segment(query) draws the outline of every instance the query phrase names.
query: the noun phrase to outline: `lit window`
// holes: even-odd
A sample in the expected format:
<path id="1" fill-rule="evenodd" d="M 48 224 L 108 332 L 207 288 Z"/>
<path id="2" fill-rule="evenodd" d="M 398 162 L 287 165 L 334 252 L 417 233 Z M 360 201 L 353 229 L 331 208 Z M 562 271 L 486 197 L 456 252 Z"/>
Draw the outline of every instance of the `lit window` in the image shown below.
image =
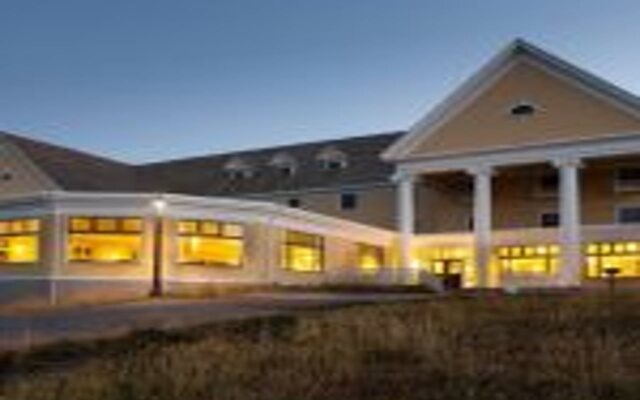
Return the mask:
<path id="1" fill-rule="evenodd" d="M 285 232 L 285 242 L 283 246 L 284 258 L 284 268 L 292 271 L 301 272 L 319 272 L 323 270 L 324 265 L 324 240 L 322 236 L 315 235 L 291 230 Z"/>
<path id="2" fill-rule="evenodd" d="M 358 244 L 358 250 L 359 268 L 368 271 L 376 270 L 382 267 L 384 262 L 384 250 L 382 247 L 366 244 Z"/>
<path id="3" fill-rule="evenodd" d="M 601 278 L 605 277 L 605 270 L 609 268 L 617 268 L 619 272 L 616 277 L 625 278 L 636 278 L 640 277 L 640 242 L 618 242 L 616 243 L 592 243 L 587 246 L 587 269 L 586 273 L 588 278 Z"/>
<path id="4" fill-rule="evenodd" d="M 615 186 L 616 190 L 621 191 L 635 191 L 640 190 L 640 167 L 623 167 L 616 170 L 615 181 Z"/>
<path id="5" fill-rule="evenodd" d="M 22 219 L 20 220 L 10 220 L 0 221 L 0 263 L 5 264 L 21 264 L 34 263 L 39 260 L 39 243 L 40 221 L 37 219 Z"/>
<path id="6" fill-rule="evenodd" d="M 556 271 L 558 264 L 558 254 L 554 245 L 539 245 L 537 246 L 520 246 L 502 247 L 498 249 L 497 253 L 500 260 L 500 265 L 503 272 L 515 274 L 551 275 Z"/>
<path id="7" fill-rule="evenodd" d="M 354 193 L 342 193 L 340 196 L 340 206 L 341 210 L 353 210 L 357 208 L 358 204 L 358 196 Z"/>
<path id="8" fill-rule="evenodd" d="M 238 267 L 242 266 L 244 254 L 244 227 L 239 224 L 210 220 L 195 220 L 191 221 L 178 221 L 178 263 L 182 264 L 224 267 Z"/>
<path id="9" fill-rule="evenodd" d="M 640 207 L 622 207 L 617 210 L 617 222 L 623 224 L 631 224 L 640 223 Z"/>
<path id="10" fill-rule="evenodd" d="M 71 262 L 121 263 L 139 262 L 142 249 L 142 236 L 143 226 L 142 219 L 136 218 L 92 217 L 71 217 L 69 221 L 67 251 L 67 259 Z"/>

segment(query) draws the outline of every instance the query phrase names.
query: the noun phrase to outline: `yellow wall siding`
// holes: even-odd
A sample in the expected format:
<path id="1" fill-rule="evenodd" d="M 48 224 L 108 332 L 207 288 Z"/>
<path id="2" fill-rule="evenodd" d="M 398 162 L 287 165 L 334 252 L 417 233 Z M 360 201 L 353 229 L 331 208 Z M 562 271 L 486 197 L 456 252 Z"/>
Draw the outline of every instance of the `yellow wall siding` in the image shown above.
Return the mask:
<path id="1" fill-rule="evenodd" d="M 413 151 L 411 156 L 470 151 L 508 146 L 521 146 L 554 141 L 567 141 L 640 131 L 640 120 L 618 109 L 609 103 L 591 94 L 586 92 L 530 63 L 521 61 L 505 73 L 494 84 L 451 119 L 419 143 Z M 539 106 L 539 111 L 534 116 L 524 119 L 513 118 L 509 113 L 510 106 L 524 100 Z"/>
<path id="2" fill-rule="evenodd" d="M 314 192 L 302 192 L 269 196 L 263 198 L 285 206 L 290 198 L 298 198 L 301 202 L 301 209 L 375 226 L 390 229 L 394 229 L 396 225 L 395 213 L 396 203 L 396 188 L 392 185 L 353 189 L 345 189 L 344 192 L 358 194 L 358 205 L 356 209 L 350 210 L 340 210 L 340 196 L 342 192 L 340 189 Z"/>

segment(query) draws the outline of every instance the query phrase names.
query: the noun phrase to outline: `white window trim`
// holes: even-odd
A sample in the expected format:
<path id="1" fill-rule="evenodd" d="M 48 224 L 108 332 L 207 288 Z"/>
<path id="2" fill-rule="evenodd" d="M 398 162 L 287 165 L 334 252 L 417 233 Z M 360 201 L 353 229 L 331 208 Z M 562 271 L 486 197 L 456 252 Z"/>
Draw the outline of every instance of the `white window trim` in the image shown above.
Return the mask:
<path id="1" fill-rule="evenodd" d="M 560 225 L 560 214 L 558 210 L 544 210 L 538 213 L 538 228 L 549 229 L 558 228 Z M 557 214 L 558 216 L 558 225 L 554 226 L 544 226 L 543 223 L 543 216 L 546 214 Z"/>
<path id="2" fill-rule="evenodd" d="M 637 186 L 626 186 L 621 184 L 619 177 L 622 169 L 627 168 L 636 168 L 640 169 L 640 166 L 636 167 L 626 166 L 620 166 L 615 168 L 613 180 L 613 188 L 615 193 L 631 193 L 640 192 L 640 180 Z"/>
<path id="3" fill-rule="evenodd" d="M 615 213 L 614 218 L 616 226 L 617 225 L 629 225 L 640 224 L 640 220 L 639 222 L 625 222 L 621 221 L 621 213 L 623 209 L 636 208 L 640 209 L 640 204 L 636 203 L 631 203 L 633 204 L 626 204 L 618 205 L 616 206 L 614 211 Z"/>
<path id="4" fill-rule="evenodd" d="M 339 193 L 337 206 L 339 211 L 356 211 L 359 207 L 360 198 L 359 193 L 350 191 L 344 191 Z M 343 205 L 343 196 L 345 195 L 351 195 L 355 196 L 355 203 L 354 201 L 355 206 L 351 208 L 344 208 Z"/>

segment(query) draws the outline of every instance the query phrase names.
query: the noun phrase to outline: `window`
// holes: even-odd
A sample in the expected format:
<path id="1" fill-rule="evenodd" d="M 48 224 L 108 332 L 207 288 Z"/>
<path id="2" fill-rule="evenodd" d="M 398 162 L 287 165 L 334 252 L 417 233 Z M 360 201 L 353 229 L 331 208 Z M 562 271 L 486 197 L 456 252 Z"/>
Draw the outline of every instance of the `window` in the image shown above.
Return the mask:
<path id="1" fill-rule="evenodd" d="M 543 196 L 556 196 L 558 192 L 559 182 L 559 178 L 557 172 L 545 172 L 538 177 L 536 188 L 536 194 Z"/>
<path id="2" fill-rule="evenodd" d="M 616 170 L 615 183 L 615 187 L 617 191 L 636 191 L 640 190 L 640 167 L 624 167 Z"/>
<path id="3" fill-rule="evenodd" d="M 640 277 L 640 242 L 610 242 L 608 243 L 591 243 L 586 246 L 587 260 L 587 277 L 592 278 L 601 278 L 605 276 L 604 270 L 608 268 L 618 268 L 619 272 L 617 276 L 623 278 L 636 278 Z"/>
<path id="4" fill-rule="evenodd" d="M 358 198 L 356 194 L 354 193 L 342 193 L 340 196 L 340 206 L 341 210 L 353 210 L 357 208 L 358 202 Z"/>
<path id="5" fill-rule="evenodd" d="M 617 222 L 621 224 L 629 224 L 640 223 L 640 205 L 635 207 L 622 207 L 617 210 Z"/>
<path id="6" fill-rule="evenodd" d="M 333 146 L 329 146 L 321 150 L 318 154 L 316 158 L 321 164 L 322 168 L 329 171 L 344 169 L 347 165 L 347 157 L 345 153 L 339 149 Z"/>
<path id="7" fill-rule="evenodd" d="M 301 206 L 301 200 L 298 198 L 289 198 L 287 202 L 288 206 L 292 208 L 300 208 Z"/>
<path id="8" fill-rule="evenodd" d="M 142 219 L 136 218 L 90 217 L 70 217 L 68 227 L 67 259 L 71 262 L 123 263 L 136 262 L 140 261 L 140 255 L 142 251 L 142 238 L 143 226 Z"/>
<path id="9" fill-rule="evenodd" d="M 36 219 L 16 219 L 14 220 L 6 220 L 0 221 L 0 263 L 5 264 L 23 264 L 34 263 L 39 260 L 39 242 L 40 220 Z"/>
<path id="10" fill-rule="evenodd" d="M 518 246 L 502 247 L 498 249 L 498 254 L 501 270 L 508 273 L 515 274 L 546 275 L 551 275 L 557 270 L 558 262 L 559 247 L 555 245 L 540 245 L 536 246 Z"/>
<path id="11" fill-rule="evenodd" d="M 547 212 L 540 214 L 540 226 L 543 227 L 555 227 L 559 226 L 559 214 L 556 212 Z"/>
<path id="12" fill-rule="evenodd" d="M 278 173 L 280 177 L 285 178 L 291 177 L 295 174 L 296 166 L 297 164 L 295 158 L 291 155 L 285 152 L 281 152 L 274 155 L 271 160 L 269 164 L 275 168 Z"/>
<path id="13" fill-rule="evenodd" d="M 384 250 L 382 247 L 368 244 L 360 243 L 358 246 L 358 267 L 365 271 L 374 271 L 382 267 L 384 263 Z"/>
<path id="14" fill-rule="evenodd" d="M 284 268 L 296 272 L 319 272 L 323 270 L 324 266 L 324 239 L 322 236 L 296 231 L 289 230 L 285 232 L 284 255 Z"/>
<path id="15" fill-rule="evenodd" d="M 339 160 L 324 160 L 323 159 L 322 164 L 323 169 L 331 171 L 332 170 L 338 170 L 342 169 L 346 167 L 346 162 Z"/>
<path id="16" fill-rule="evenodd" d="M 286 178 L 292 177 L 295 173 L 295 167 L 292 165 L 279 165 L 277 168 L 278 173 L 281 177 Z"/>
<path id="17" fill-rule="evenodd" d="M 178 239 L 178 263 L 182 264 L 224 267 L 238 267 L 242 266 L 244 254 L 244 227 L 240 224 L 211 220 L 182 220 L 177 223 Z"/>

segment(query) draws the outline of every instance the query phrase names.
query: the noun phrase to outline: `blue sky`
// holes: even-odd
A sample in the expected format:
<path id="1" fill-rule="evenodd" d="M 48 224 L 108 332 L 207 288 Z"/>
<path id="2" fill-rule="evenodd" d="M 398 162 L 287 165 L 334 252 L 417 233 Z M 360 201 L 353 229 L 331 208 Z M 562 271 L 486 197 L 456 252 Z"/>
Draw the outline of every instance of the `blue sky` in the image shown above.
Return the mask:
<path id="1" fill-rule="evenodd" d="M 514 37 L 523 37 L 636 93 L 640 92 L 640 53 L 636 44 L 640 33 L 640 3 L 636 0 L 538 0 L 529 2 L 508 0 L 224 0 L 0 0 L 0 128 L 130 161 L 137 162 L 393 130 L 406 128 Z"/>

